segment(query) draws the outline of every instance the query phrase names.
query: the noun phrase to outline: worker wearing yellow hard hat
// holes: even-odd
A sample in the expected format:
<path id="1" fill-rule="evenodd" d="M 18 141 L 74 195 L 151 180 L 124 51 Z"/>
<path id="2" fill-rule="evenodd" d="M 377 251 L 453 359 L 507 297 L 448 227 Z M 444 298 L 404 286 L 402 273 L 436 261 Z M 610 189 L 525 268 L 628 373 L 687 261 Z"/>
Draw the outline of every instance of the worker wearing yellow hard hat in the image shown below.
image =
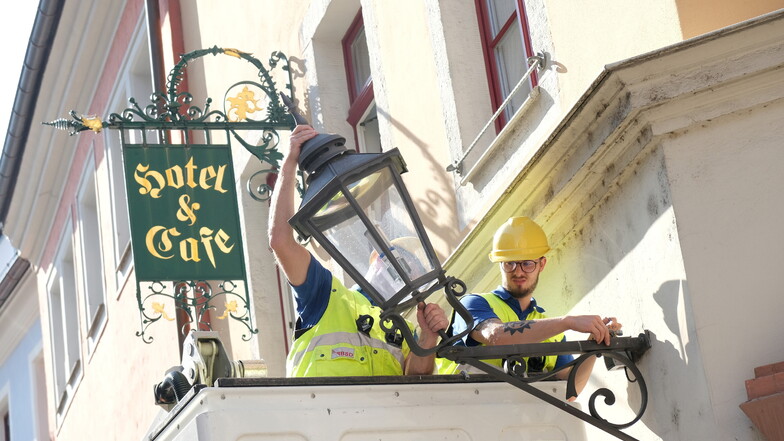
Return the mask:
<path id="1" fill-rule="evenodd" d="M 474 328 L 462 341 L 468 346 L 501 345 L 546 342 L 559 342 L 564 340 L 564 332 L 570 330 L 587 333 L 598 342 L 609 344 L 612 331 L 620 331 L 620 325 L 615 318 L 595 315 L 580 315 L 549 318 L 533 296 L 538 284 L 540 276 L 547 264 L 546 254 L 551 250 L 546 235 L 538 224 L 528 217 L 512 217 L 497 229 L 493 239 L 493 247 L 489 255 L 490 261 L 498 265 L 502 283 L 493 292 L 467 295 L 460 300 L 473 317 Z M 524 369 L 530 374 L 552 371 L 572 361 L 571 355 L 524 358 Z M 576 379 L 577 394 L 584 388 L 596 359 L 593 357 L 580 366 Z M 439 372 L 443 374 L 453 374 L 469 368 L 444 359 L 438 359 Z M 466 322 L 458 315 L 454 319 L 451 332 L 458 333 L 466 329 Z M 557 378 L 567 379 L 570 367 L 558 372 Z M 500 368 L 504 360 L 496 359 L 484 361 Z"/>

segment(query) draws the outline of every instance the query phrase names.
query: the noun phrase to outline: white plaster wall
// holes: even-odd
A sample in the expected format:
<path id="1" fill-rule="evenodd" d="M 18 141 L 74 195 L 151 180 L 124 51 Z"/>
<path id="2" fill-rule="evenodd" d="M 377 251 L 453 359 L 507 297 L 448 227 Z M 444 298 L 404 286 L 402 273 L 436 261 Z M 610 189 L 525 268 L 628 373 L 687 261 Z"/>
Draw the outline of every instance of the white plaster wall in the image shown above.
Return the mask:
<path id="1" fill-rule="evenodd" d="M 442 258 L 448 255 L 459 240 L 456 224 L 455 201 L 450 177 L 445 170 L 448 160 L 447 139 L 444 120 L 437 117 L 443 113 L 431 40 L 428 29 L 425 4 L 417 0 L 407 0 L 392 3 L 368 2 L 363 10 L 367 35 L 382 142 L 386 150 L 396 147 L 400 149 L 409 169 L 404 179 L 437 252 Z"/>
<path id="2" fill-rule="evenodd" d="M 780 277 L 784 254 L 784 237 L 781 233 L 784 179 L 781 169 L 784 158 L 781 142 L 784 132 L 781 122 L 784 111 L 784 101 L 779 100 L 719 118 L 676 134 L 664 144 L 666 161 L 672 184 L 672 196 L 694 310 L 694 318 L 705 368 L 706 380 L 710 389 L 710 399 L 722 439 L 756 439 L 749 421 L 738 407 L 746 398 L 744 380 L 753 378 L 753 367 L 784 360 L 784 335 L 781 331 L 781 312 L 784 308 Z"/>
<path id="3" fill-rule="evenodd" d="M 652 347 L 638 365 L 648 386 L 649 399 L 648 408 L 642 420 L 626 431 L 639 439 L 693 440 L 714 439 L 718 436 L 708 394 L 691 306 L 691 290 L 683 263 L 662 148 L 649 145 L 623 173 L 607 196 L 590 211 L 560 243 L 554 243 L 536 298 L 552 315 L 573 314 L 596 314 L 616 317 L 624 326 L 625 336 L 636 336 L 646 329 L 653 332 Z M 611 407 L 599 406 L 612 422 L 631 421 L 631 414 L 624 408 L 639 406 L 639 396 L 635 385 L 627 383 L 622 372 L 607 372 L 599 359 L 587 389 L 578 400 L 586 406 L 592 391 L 597 387 L 608 387 L 618 395 L 618 404 Z M 584 334 L 568 333 L 569 339 L 584 339 Z"/>

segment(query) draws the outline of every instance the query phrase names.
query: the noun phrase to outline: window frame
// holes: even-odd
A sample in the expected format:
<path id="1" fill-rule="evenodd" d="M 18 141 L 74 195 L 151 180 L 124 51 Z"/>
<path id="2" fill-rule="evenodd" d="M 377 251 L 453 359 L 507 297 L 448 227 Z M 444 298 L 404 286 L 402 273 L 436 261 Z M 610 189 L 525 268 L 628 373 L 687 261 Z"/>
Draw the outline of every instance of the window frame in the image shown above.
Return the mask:
<path id="1" fill-rule="evenodd" d="M 356 151 L 362 151 L 365 145 L 364 139 L 359 136 L 361 129 L 358 129 L 369 112 L 375 106 L 375 100 L 372 73 L 367 80 L 358 93 L 355 88 L 357 81 L 354 74 L 355 70 L 354 58 L 352 52 L 352 45 L 361 32 L 365 30 L 361 7 L 341 40 L 341 45 L 343 54 L 349 100 L 349 104 L 348 115 L 346 120 L 353 130 Z M 364 140 L 360 144 L 360 139 Z"/>
<path id="2" fill-rule="evenodd" d="M 487 0 L 474 0 L 478 23 L 482 49 L 490 94 L 492 111 L 496 111 L 506 98 L 502 91 L 499 67 L 495 57 L 495 49 L 500 41 L 504 39 L 508 32 L 514 32 L 513 25 L 516 19 L 519 24 L 517 29 L 520 33 L 526 57 L 530 57 L 533 53 L 528 22 L 524 6 L 523 0 L 514 0 L 515 10 L 506 20 L 496 36 L 492 37 L 492 27 L 490 21 L 490 12 L 487 7 Z M 500 132 L 507 122 L 506 112 L 502 112 L 495 122 L 496 134 Z M 532 90 L 538 83 L 537 72 L 533 72 L 528 80 Z"/>
<path id="3" fill-rule="evenodd" d="M 75 201 L 76 227 L 75 231 L 79 247 L 73 250 L 75 269 L 75 273 L 82 275 L 77 280 L 77 293 L 82 301 L 82 330 L 87 341 L 88 356 L 93 354 L 107 321 L 106 275 L 104 269 L 104 244 L 101 223 L 101 209 L 97 181 L 97 171 L 94 164 L 94 160 L 90 158 L 87 163 L 78 188 Z M 89 240 L 87 234 L 93 228 L 98 232 L 99 240 Z M 86 226 L 85 221 L 94 221 L 96 225 L 92 226 Z M 92 195 L 92 208 L 86 205 Z M 87 263 L 98 261 L 97 265 Z M 93 308 L 96 300 L 98 300 L 97 306 Z"/>
<path id="4" fill-rule="evenodd" d="M 50 436 L 48 413 L 46 383 L 46 373 L 43 349 L 43 345 L 39 342 L 29 354 L 29 367 L 30 377 L 32 381 L 32 400 L 34 429 L 33 432 L 37 440 L 46 440 Z"/>
<path id="5" fill-rule="evenodd" d="M 112 197 L 110 207 L 113 229 L 111 240 L 113 247 L 112 256 L 113 272 L 115 276 L 116 298 L 119 298 L 133 267 L 133 255 L 131 245 L 130 221 L 127 203 L 125 172 L 120 133 L 113 130 L 106 130 L 104 134 L 104 148 L 108 166 L 109 187 Z M 143 103 L 155 89 L 149 55 L 147 30 L 142 19 L 136 27 L 123 64 L 118 73 L 110 96 L 108 108 L 120 110 L 127 107 L 128 98 L 132 96 Z M 144 75 L 139 74 L 142 64 L 148 77 L 150 93 L 138 92 Z M 127 239 L 123 244 L 118 236 L 120 231 L 127 235 Z M 121 222 L 123 227 L 117 228 Z M 132 133 L 125 136 L 133 136 Z"/>
<path id="6" fill-rule="evenodd" d="M 51 342 L 52 372 L 54 407 L 58 427 L 62 421 L 72 401 L 76 390 L 83 376 L 83 361 L 81 328 L 79 322 L 78 294 L 76 285 L 75 246 L 73 239 L 74 231 L 72 218 L 69 214 L 64 227 L 47 286 L 49 317 L 49 329 Z M 66 255 L 70 252 L 70 268 L 72 280 L 70 284 L 73 309 L 70 313 L 64 308 L 67 293 L 64 288 L 65 284 L 64 280 L 65 272 L 63 265 Z M 63 362 L 70 361 L 70 344 L 76 344 L 76 358 L 66 372 L 60 372 L 65 375 L 61 385 L 58 379 L 58 367 L 64 369 Z M 69 337 L 69 326 L 75 327 L 75 342 L 63 341 Z M 55 312 L 55 304 L 53 293 L 55 285 L 60 304 Z M 56 311 L 60 315 L 59 321 L 55 318 Z M 61 343 L 66 343 L 66 347 L 60 347 L 58 352 L 58 348 Z M 56 338 L 57 333 L 62 334 L 63 338 Z M 65 317 L 72 314 L 74 317 Z"/>

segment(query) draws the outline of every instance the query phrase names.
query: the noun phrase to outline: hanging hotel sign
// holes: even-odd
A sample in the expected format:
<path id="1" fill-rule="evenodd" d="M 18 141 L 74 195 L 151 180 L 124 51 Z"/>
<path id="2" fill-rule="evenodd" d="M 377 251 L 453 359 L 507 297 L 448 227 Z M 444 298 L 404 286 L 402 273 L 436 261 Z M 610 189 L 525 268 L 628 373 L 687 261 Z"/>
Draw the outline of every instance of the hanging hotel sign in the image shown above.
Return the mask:
<path id="1" fill-rule="evenodd" d="M 245 278 L 241 233 L 230 145 L 212 145 L 206 146 L 134 145 L 126 144 L 123 152 L 135 269 L 138 278 L 142 280 L 190 280 L 196 278 L 206 280 L 233 280 Z"/>
<path id="2" fill-rule="evenodd" d="M 278 130 L 291 130 L 296 123 L 282 102 L 274 80 L 283 78 L 289 94 L 293 91 L 292 76 L 287 58 L 279 52 L 272 53 L 266 66 L 251 54 L 239 50 L 214 47 L 185 54 L 169 74 L 166 92 L 154 92 L 150 103 L 142 108 L 133 97 L 129 99 L 131 106 L 119 113 L 112 113 L 107 122 L 95 116 L 81 116 L 71 110 L 71 120 L 59 119 L 47 124 L 74 134 L 87 130 L 117 129 L 121 138 L 137 288 L 137 300 L 142 328 L 137 334 L 146 342 L 153 342 L 146 328 L 160 320 L 175 321 L 172 307 L 182 312 L 177 320 L 182 333 L 189 328 L 204 329 L 210 327 L 211 321 L 230 318 L 244 324 L 249 332 L 243 335 L 246 340 L 259 331 L 253 326 L 248 289 L 231 146 L 238 144 L 260 160 L 264 167 L 247 180 L 247 190 L 255 200 L 267 200 L 272 192 L 264 176 L 275 171 L 282 156 L 277 150 Z M 195 106 L 190 92 L 178 90 L 188 64 L 207 55 L 223 55 L 250 63 L 256 69 L 257 79 L 237 81 L 226 90 L 222 109 L 211 109 L 212 99 L 208 97 L 202 107 Z"/>

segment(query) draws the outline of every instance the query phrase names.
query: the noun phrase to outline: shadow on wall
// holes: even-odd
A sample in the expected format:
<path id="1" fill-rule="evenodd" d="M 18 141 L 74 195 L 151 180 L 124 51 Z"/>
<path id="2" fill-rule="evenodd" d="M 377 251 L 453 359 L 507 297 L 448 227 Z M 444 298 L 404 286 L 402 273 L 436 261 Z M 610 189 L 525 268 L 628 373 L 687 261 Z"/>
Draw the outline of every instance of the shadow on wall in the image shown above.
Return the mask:
<path id="1" fill-rule="evenodd" d="M 432 181 L 425 184 L 427 189 L 424 193 L 425 198 L 415 199 L 418 212 L 424 225 L 432 237 L 436 236 L 449 247 L 445 251 L 448 255 L 458 243 L 461 236 L 456 226 L 455 217 L 456 203 L 451 181 L 444 170 L 447 162 L 444 158 L 440 160 L 434 156 L 425 143 L 415 135 L 406 127 L 381 108 L 376 110 L 380 116 L 386 118 L 394 128 L 406 137 L 419 151 L 422 158 L 427 162 L 427 167 L 417 167 L 420 173 L 425 172 L 422 176 L 432 176 Z M 442 261 L 445 256 L 439 256 Z"/>
<path id="2" fill-rule="evenodd" d="M 648 403 L 640 421 L 631 427 L 644 426 L 651 432 L 666 440 L 689 440 L 716 439 L 712 434 L 704 433 L 705 421 L 712 418 L 707 386 L 703 380 L 702 368 L 696 343 L 696 331 L 692 323 L 685 320 L 692 315 L 686 280 L 668 280 L 652 295 L 662 314 L 657 316 L 655 311 L 650 311 L 650 321 L 663 320 L 667 328 L 659 327 L 659 334 L 650 331 L 651 347 L 636 364 L 646 384 Z M 597 410 L 600 417 L 610 416 L 608 421 L 614 424 L 626 424 L 634 418 L 633 414 L 626 414 L 625 406 L 635 414 L 640 408 L 643 399 L 638 384 L 631 372 L 626 372 L 626 380 L 621 380 L 623 376 L 614 375 L 615 380 L 604 385 L 590 396 L 592 401 L 596 395 Z M 604 402 L 608 409 L 615 407 L 616 415 L 609 411 L 604 415 L 600 395 L 607 392 L 619 392 L 623 386 L 617 381 L 626 382 L 626 401 Z"/>
<path id="3" fill-rule="evenodd" d="M 651 255 L 645 256 L 637 254 L 638 264 L 623 266 L 620 285 L 607 277 L 644 241 L 676 253 L 679 248 L 675 218 L 671 211 L 672 205 L 666 166 L 661 147 L 647 148 L 637 156 L 635 163 L 619 174 L 615 164 L 596 172 L 602 175 L 601 189 L 606 192 L 600 201 L 588 211 L 571 213 L 583 217 L 573 223 L 565 222 L 570 231 L 559 240 L 550 235 L 550 245 L 553 249 L 548 256 L 548 274 L 542 277 L 539 295 L 549 308 L 548 313 L 565 314 L 583 299 L 585 295 L 601 286 L 604 281 L 610 284 L 602 289 L 640 289 L 637 283 L 629 284 L 622 281 L 640 278 L 642 284 L 648 277 L 638 271 L 639 265 L 646 265 L 647 272 L 668 266 L 666 262 Z M 629 293 L 635 300 L 635 304 L 628 304 L 642 316 L 648 314 L 642 304 L 654 286 L 652 282 L 643 292 Z M 606 307 L 613 306 L 607 293 L 596 298 L 607 303 Z M 547 222 L 543 222 L 543 228 L 548 229 Z"/>
<path id="4" fill-rule="evenodd" d="M 663 319 L 667 329 L 661 329 L 659 335 L 651 334 L 652 346 L 638 365 L 648 384 L 649 398 L 648 409 L 641 421 L 654 433 L 665 439 L 713 439 L 712 435 L 704 433 L 705 424 L 696 422 L 712 419 L 712 408 L 708 389 L 705 381 L 694 322 L 690 319 L 693 315 L 687 281 L 678 279 L 665 281 L 653 295 L 653 299 L 660 308 L 661 317 L 656 317 L 653 310 L 648 320 Z M 630 385 L 630 392 L 635 388 Z"/>

